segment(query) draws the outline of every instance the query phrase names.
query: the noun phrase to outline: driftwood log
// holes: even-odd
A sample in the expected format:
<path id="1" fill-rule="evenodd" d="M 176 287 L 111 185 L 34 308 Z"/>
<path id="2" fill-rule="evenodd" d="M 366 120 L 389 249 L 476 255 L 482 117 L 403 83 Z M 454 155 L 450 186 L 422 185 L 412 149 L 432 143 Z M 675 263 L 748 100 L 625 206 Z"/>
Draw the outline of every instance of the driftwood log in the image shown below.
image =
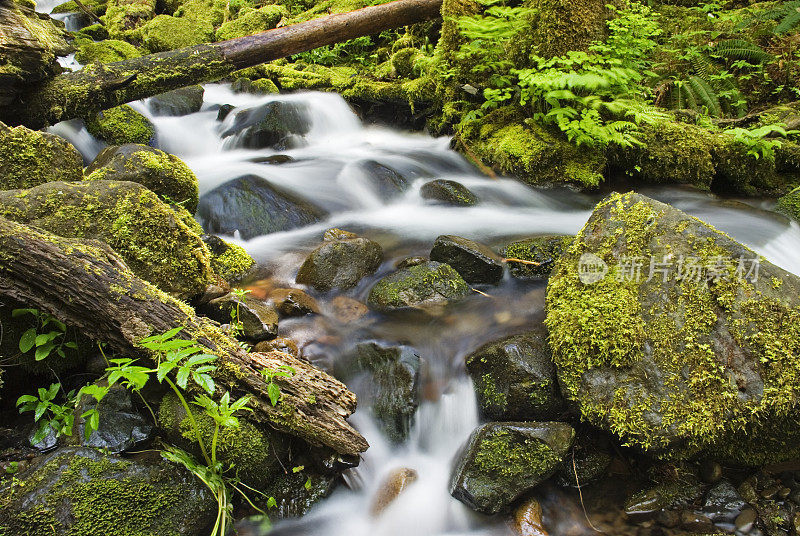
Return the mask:
<path id="1" fill-rule="evenodd" d="M 442 0 L 397 0 L 386 4 L 329 16 L 252 35 L 216 43 L 199 45 L 103 65 L 92 64 L 78 71 L 59 75 L 29 87 L 15 102 L 0 107 L 0 121 L 10 125 L 23 125 L 36 129 L 64 120 L 88 116 L 92 113 L 189 85 L 220 80 L 238 70 L 331 44 L 439 17 Z"/>
<path id="2" fill-rule="evenodd" d="M 92 338 L 106 343 L 118 353 L 148 359 L 152 357 L 137 344 L 144 337 L 183 326 L 179 337 L 196 340 L 219 358 L 215 378 L 218 390 L 228 390 L 235 397 L 251 394 L 252 420 L 298 437 L 315 446 L 325 445 L 343 455 L 356 455 L 368 449 L 368 442 L 345 420 L 356 408 L 356 397 L 346 386 L 319 369 L 283 353 L 248 353 L 208 319 L 196 316 L 193 309 L 165 294 L 133 274 L 118 255 L 102 242 L 62 238 L 0 217 L 0 295 L 25 303 L 49 313 Z M 274 407 L 270 404 L 266 384 L 260 370 L 289 365 L 297 372 L 291 377 L 274 379 L 281 389 L 282 400 Z"/>

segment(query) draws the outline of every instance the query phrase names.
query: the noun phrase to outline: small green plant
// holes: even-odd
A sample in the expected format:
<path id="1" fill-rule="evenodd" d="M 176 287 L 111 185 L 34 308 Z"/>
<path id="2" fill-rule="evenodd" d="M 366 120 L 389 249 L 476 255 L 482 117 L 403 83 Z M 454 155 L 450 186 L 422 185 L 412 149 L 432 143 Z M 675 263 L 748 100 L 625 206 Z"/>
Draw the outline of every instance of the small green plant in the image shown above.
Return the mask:
<path id="1" fill-rule="evenodd" d="M 51 430 L 58 436 L 64 435 L 71 436 L 74 423 L 74 411 L 75 392 L 65 393 L 65 404 L 60 404 L 55 401 L 61 390 L 61 383 L 52 383 L 49 388 L 39 388 L 36 395 L 24 395 L 19 397 L 16 403 L 20 413 L 29 412 L 34 412 L 34 421 L 38 426 L 31 442 L 36 444 L 42 441 Z"/>
<path id="2" fill-rule="evenodd" d="M 217 465 L 217 442 L 220 428 L 238 428 L 239 422 L 234 413 L 241 411 L 254 411 L 246 406 L 250 399 L 249 395 L 242 397 L 231 403 L 229 394 L 226 390 L 218 403 L 206 395 L 199 395 L 192 403 L 203 408 L 206 414 L 212 418 L 215 424 L 211 449 L 211 459 L 212 465 Z"/>
<path id="3" fill-rule="evenodd" d="M 274 380 L 275 378 L 284 377 L 291 377 L 297 372 L 294 368 L 286 365 L 282 365 L 276 368 L 266 368 L 261 370 L 261 373 L 267 383 L 267 392 L 272 406 L 276 406 L 282 396 L 280 388 Z"/>
<path id="4" fill-rule="evenodd" d="M 19 341 L 19 350 L 24 354 L 35 348 L 34 356 L 36 361 L 41 361 L 55 352 L 59 357 L 65 358 L 65 348 L 72 349 L 77 349 L 77 343 L 66 340 L 66 325 L 48 313 L 32 308 L 20 308 L 12 310 L 12 318 L 27 316 L 33 316 L 37 324 L 24 332 Z"/>
<path id="5" fill-rule="evenodd" d="M 735 141 L 747 147 L 747 154 L 751 156 L 757 160 L 762 158 L 768 161 L 774 161 L 774 151 L 782 146 L 782 140 L 775 138 L 767 138 L 771 135 L 776 134 L 782 137 L 800 132 L 800 131 L 785 131 L 786 124 L 780 123 L 776 123 L 762 126 L 754 129 L 736 128 L 723 131 L 727 135 L 732 136 Z"/>
<path id="6" fill-rule="evenodd" d="M 230 323 L 230 332 L 232 336 L 236 338 L 240 336 L 244 333 L 244 326 L 240 316 L 240 303 L 251 290 L 235 288 L 230 291 L 232 295 L 237 298 L 235 301 L 235 307 L 231 308 L 230 313 L 231 322 Z"/>

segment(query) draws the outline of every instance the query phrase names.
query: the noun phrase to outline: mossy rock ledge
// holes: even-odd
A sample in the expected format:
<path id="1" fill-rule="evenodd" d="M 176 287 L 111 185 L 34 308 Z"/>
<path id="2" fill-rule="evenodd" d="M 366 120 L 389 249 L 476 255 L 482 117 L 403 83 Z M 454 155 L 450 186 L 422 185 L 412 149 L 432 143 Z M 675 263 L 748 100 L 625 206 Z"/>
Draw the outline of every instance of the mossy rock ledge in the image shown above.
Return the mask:
<path id="1" fill-rule="evenodd" d="M 104 455 L 94 449 L 69 447 L 60 449 L 39 459 L 26 471 L 0 490 L 0 533 L 4 536 L 39 536 L 45 534 L 61 536 L 84 535 L 129 536 L 150 534 L 168 536 L 194 536 L 207 533 L 216 513 L 216 502 L 202 482 L 182 467 L 169 463 L 157 456 L 147 460 L 132 460 Z"/>
<path id="2" fill-rule="evenodd" d="M 10 190 L 0 192 L 0 216 L 20 223 L 29 224 L 66 238 L 87 238 L 101 240 L 117 252 L 136 275 L 178 298 L 187 298 L 202 293 L 213 279 L 209 252 L 196 230 L 187 225 L 178 213 L 159 199 L 157 195 L 143 186 L 134 182 L 94 180 L 78 182 L 52 182 L 27 190 Z"/>
<path id="3" fill-rule="evenodd" d="M 31 130 L 25 127 L 8 127 L 0 121 L 0 190 L 34 187 L 47 182 L 56 181 L 74 181 L 81 180 L 83 173 L 83 160 L 78 150 L 62 138 L 53 134 Z"/>
<path id="4" fill-rule="evenodd" d="M 791 459 L 800 454 L 799 399 L 800 383 L 800 278 L 770 263 L 725 234 L 675 208 L 635 193 L 613 194 L 598 204 L 585 226 L 555 266 L 547 287 L 546 307 L 551 346 L 563 394 L 577 404 L 585 420 L 620 436 L 625 442 L 662 457 L 685 458 L 701 452 L 741 465 L 758 465 Z M 650 259 L 655 263 L 653 277 L 649 279 Z M 637 279 L 635 262 L 643 265 Z"/>

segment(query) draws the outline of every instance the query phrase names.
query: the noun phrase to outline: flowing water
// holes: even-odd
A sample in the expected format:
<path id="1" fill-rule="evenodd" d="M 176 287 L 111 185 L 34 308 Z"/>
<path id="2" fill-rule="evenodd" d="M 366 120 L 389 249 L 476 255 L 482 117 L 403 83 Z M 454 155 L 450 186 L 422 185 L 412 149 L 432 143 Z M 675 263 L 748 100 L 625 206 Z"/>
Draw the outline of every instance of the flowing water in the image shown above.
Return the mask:
<path id="1" fill-rule="evenodd" d="M 581 228 L 601 195 L 586 195 L 563 189 L 535 189 L 510 178 L 490 179 L 479 174 L 441 138 L 362 124 L 342 98 L 335 94 L 305 93 L 282 96 L 235 94 L 225 85 L 208 85 L 202 111 L 183 117 L 153 117 L 146 101 L 133 104 L 157 126 L 157 146 L 182 158 L 198 175 L 202 195 L 240 176 L 255 175 L 296 195 L 329 214 L 321 222 L 244 241 L 232 235 L 267 271 L 270 286 L 294 286 L 293 277 L 308 252 L 318 245 L 325 229 L 336 226 L 376 240 L 384 247 L 384 263 L 376 274 L 348 293 L 363 302 L 373 281 L 392 270 L 395 262 L 409 255 L 426 255 L 438 234 L 455 234 L 481 241 L 497 248 L 517 237 L 541 234 L 574 234 Z M 544 283 L 515 281 L 508 277 L 499 285 L 479 292 L 435 315 L 410 314 L 368 315 L 358 322 L 338 323 L 326 296 L 319 296 L 324 314 L 280 323 L 281 336 L 295 337 L 311 360 L 329 370 L 340 354 L 356 342 L 367 339 L 413 346 L 425 360 L 423 398 L 408 442 L 399 446 L 388 443 L 378 430 L 367 407 L 361 406 L 351 420 L 371 444 L 360 465 L 347 479 L 352 489 L 342 486 L 302 519 L 278 522 L 277 533 L 323 536 L 505 534 L 510 530 L 503 523 L 473 514 L 449 496 L 447 487 L 452 458 L 479 421 L 471 383 L 463 369 L 463 357 L 484 342 L 521 330 L 543 317 Z M 800 228 L 770 211 L 771 202 L 738 202 L 686 189 L 664 188 L 640 191 L 691 213 L 742 241 L 773 262 L 800 274 Z M 276 100 L 302 104 L 311 122 L 311 131 L 290 150 L 236 149 L 220 135 L 244 110 Z M 419 195 L 420 185 L 434 178 L 454 179 L 471 189 L 481 201 L 473 207 L 450 207 L 426 203 Z M 376 520 L 369 515 L 371 500 L 385 475 L 399 466 L 416 469 L 420 478 Z M 386 196 L 363 166 L 373 161 L 397 172 L 408 181 L 409 187 L 400 195 Z M 72 141 L 89 162 L 102 147 L 77 122 L 59 124 L 52 130 Z M 216 121 L 218 105 L 236 106 L 223 122 Z M 265 157 L 281 154 L 292 159 L 279 165 L 264 163 Z M 360 395 L 364 387 L 356 383 L 350 386 Z"/>

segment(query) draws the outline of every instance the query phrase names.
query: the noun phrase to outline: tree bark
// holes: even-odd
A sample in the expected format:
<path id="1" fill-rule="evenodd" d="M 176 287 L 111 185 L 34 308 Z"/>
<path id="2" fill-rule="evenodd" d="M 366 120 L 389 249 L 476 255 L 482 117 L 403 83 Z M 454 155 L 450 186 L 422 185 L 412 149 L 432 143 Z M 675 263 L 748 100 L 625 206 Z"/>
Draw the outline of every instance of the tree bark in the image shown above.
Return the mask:
<path id="1" fill-rule="evenodd" d="M 88 116 L 92 113 L 189 85 L 220 80 L 235 71 L 323 46 L 438 17 L 442 0 L 398 0 L 385 4 L 329 16 L 244 37 L 216 43 L 195 46 L 104 65 L 92 64 L 76 72 L 59 75 L 33 86 L 13 104 L 0 107 L 0 120 L 8 124 L 40 128 L 64 120 Z"/>
<path id="2" fill-rule="evenodd" d="M 215 374 L 218 394 L 227 389 L 234 398 L 252 394 L 250 405 L 254 411 L 248 418 L 303 439 L 314 446 L 324 445 L 344 455 L 356 455 L 368 449 L 368 442 L 344 420 L 356 409 L 356 397 L 341 382 L 309 364 L 281 352 L 248 353 L 210 321 L 196 315 L 193 309 L 165 294 L 133 274 L 118 255 L 102 242 L 62 238 L 0 217 L 0 294 L 49 313 L 93 339 L 107 343 L 116 352 L 149 360 L 153 357 L 138 344 L 143 337 L 182 327 L 180 338 L 193 339 L 219 357 Z M 281 390 L 281 399 L 274 408 L 270 403 L 266 384 L 260 371 L 288 364 L 296 372 L 290 377 L 274 378 Z"/>

